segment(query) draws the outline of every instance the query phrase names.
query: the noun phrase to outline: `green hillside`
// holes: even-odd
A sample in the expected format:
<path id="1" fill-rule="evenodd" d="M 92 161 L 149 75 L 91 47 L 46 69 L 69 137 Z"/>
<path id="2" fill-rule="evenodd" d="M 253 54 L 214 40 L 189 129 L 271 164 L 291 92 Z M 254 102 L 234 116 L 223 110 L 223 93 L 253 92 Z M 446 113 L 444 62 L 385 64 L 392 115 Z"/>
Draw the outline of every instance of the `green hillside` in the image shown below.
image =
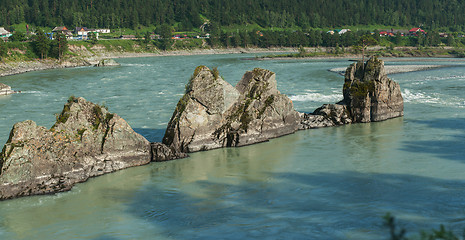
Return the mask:
<path id="1" fill-rule="evenodd" d="M 81 26 L 107 28 L 127 28 L 136 29 L 142 26 L 158 26 L 165 23 L 176 27 L 176 31 L 183 31 L 197 29 L 205 22 L 212 22 L 222 27 L 246 27 L 250 25 L 265 28 L 336 28 L 344 26 L 373 25 L 408 27 L 421 26 L 425 29 L 430 30 L 460 32 L 465 30 L 465 14 L 461 13 L 465 6 L 465 0 L 380 0 L 376 1 L 366 0 L 68 0 L 64 1 L 54 0 L 3 0 L 0 6 L 0 26 L 9 26 L 25 22 L 40 27 L 48 27 L 62 25 L 70 27 Z"/>

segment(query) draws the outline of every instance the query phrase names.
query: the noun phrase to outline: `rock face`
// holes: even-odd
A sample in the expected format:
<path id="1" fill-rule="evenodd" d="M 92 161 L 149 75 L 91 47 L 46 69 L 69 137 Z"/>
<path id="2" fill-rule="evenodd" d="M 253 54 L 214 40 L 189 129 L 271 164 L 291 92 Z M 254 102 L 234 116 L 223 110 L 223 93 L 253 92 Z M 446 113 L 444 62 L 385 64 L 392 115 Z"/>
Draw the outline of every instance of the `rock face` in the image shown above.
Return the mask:
<path id="1" fill-rule="evenodd" d="M 316 110 L 311 114 L 302 114 L 302 129 L 334 126 L 353 123 L 361 123 L 381 121 L 392 118 L 403 116 L 403 99 L 401 93 L 399 84 L 388 78 L 385 72 L 383 61 L 376 58 L 370 58 L 365 64 L 361 62 L 354 63 L 347 68 L 345 75 L 345 80 L 343 88 L 343 93 L 344 99 L 340 102 L 336 104 L 326 104 Z"/>
<path id="2" fill-rule="evenodd" d="M 151 156 L 152 161 L 157 162 L 168 161 L 187 157 L 189 156 L 185 153 L 180 152 L 170 148 L 166 145 L 162 143 L 156 142 L 152 143 L 151 144 L 151 148 L 152 158 Z"/>
<path id="3" fill-rule="evenodd" d="M 77 182 L 82 182 L 91 177 L 100 175 L 124 168 L 146 164 L 151 161 L 150 143 L 140 135 L 134 132 L 132 128 L 119 116 L 108 112 L 105 108 L 87 101 L 82 98 L 71 97 L 65 105 L 54 126 L 49 130 L 44 127 L 38 126 L 32 121 L 28 120 L 14 125 L 9 138 L 0 155 L 0 199 L 4 199 L 37 194 L 44 194 L 68 190 Z"/>
<path id="4" fill-rule="evenodd" d="M 245 74 L 239 83 L 234 87 L 222 79 L 216 69 L 211 70 L 204 66 L 199 66 L 186 87 L 185 95 L 181 98 L 169 123 L 163 141 L 171 149 L 182 152 L 192 152 L 217 148 L 248 145 L 295 132 L 300 128 L 300 114 L 295 111 L 291 100 L 277 90 L 277 85 L 274 73 L 267 70 L 257 68 Z"/>
<path id="5" fill-rule="evenodd" d="M 346 105 L 350 113 L 353 122 L 372 122 L 381 121 L 392 118 L 403 116 L 403 99 L 401 93 L 399 84 L 388 78 L 384 69 L 384 62 L 372 56 L 365 64 L 361 62 L 354 63 L 346 69 L 345 81 L 343 89 L 344 100 L 341 102 Z"/>
<path id="6" fill-rule="evenodd" d="M 96 64 L 95 67 L 99 67 L 114 66 L 119 66 L 121 65 L 114 60 L 112 59 L 103 59 L 99 61 L 100 62 Z"/>
<path id="7" fill-rule="evenodd" d="M 11 87 L 2 83 L 0 83 L 0 95 L 6 95 L 15 93 L 11 88 Z"/>

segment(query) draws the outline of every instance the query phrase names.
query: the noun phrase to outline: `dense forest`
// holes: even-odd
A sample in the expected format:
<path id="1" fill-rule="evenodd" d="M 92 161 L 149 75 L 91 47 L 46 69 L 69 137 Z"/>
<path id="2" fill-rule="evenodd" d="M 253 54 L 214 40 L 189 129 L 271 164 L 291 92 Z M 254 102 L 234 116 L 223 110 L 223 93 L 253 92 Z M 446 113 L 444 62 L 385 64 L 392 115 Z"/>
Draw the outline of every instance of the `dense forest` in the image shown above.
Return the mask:
<path id="1" fill-rule="evenodd" d="M 421 26 L 429 30 L 444 30 L 460 32 L 465 29 L 465 15 L 462 11 L 465 7 L 465 0 L 325 0 L 68 0 L 64 1 L 56 0 L 2 0 L 0 7 L 0 26 L 8 26 L 25 22 L 38 26 L 45 26 L 49 27 L 64 25 L 71 27 L 80 26 L 107 28 L 135 28 L 141 25 L 146 26 L 157 26 L 163 24 L 175 25 L 177 30 L 188 30 L 197 29 L 207 20 L 222 26 L 256 24 L 262 27 L 277 27 L 281 28 L 296 27 L 303 29 L 314 28 L 335 28 L 343 26 L 366 25 L 404 26 L 406 27 Z"/>

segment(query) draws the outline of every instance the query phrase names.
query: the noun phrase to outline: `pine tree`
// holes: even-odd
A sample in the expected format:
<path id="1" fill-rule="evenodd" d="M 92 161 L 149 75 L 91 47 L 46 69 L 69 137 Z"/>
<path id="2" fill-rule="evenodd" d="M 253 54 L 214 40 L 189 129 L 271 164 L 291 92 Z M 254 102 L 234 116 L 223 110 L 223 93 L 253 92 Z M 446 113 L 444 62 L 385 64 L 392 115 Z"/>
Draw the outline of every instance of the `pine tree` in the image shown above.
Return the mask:
<path id="1" fill-rule="evenodd" d="M 66 51 L 68 50 L 68 44 L 67 40 L 66 35 L 62 33 L 58 33 L 54 40 L 57 47 L 57 51 L 58 59 L 61 59 Z"/>
<path id="2" fill-rule="evenodd" d="M 3 59 L 7 54 L 8 50 L 6 44 L 3 40 L 4 39 L 0 38 L 0 60 L 3 61 Z"/>
<path id="3" fill-rule="evenodd" d="M 34 41 L 34 45 L 36 53 L 39 55 L 41 59 L 47 58 L 48 51 L 50 50 L 50 40 L 47 36 L 42 30 L 38 29 L 36 32 L 35 40 Z"/>

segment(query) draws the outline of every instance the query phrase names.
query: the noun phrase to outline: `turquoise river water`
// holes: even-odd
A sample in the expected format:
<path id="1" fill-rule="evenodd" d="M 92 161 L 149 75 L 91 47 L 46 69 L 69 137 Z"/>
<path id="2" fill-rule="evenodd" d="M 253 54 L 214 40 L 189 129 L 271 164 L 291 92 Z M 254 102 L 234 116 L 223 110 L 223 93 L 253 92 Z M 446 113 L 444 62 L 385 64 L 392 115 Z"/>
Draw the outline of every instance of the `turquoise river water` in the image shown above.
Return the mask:
<path id="1" fill-rule="evenodd" d="M 102 240 L 143 239 L 388 239 L 388 231 L 383 225 L 383 216 L 389 211 L 411 234 L 443 225 L 460 235 L 465 226 L 465 62 L 431 59 L 426 64 L 442 64 L 447 67 L 433 70 L 399 74 L 394 74 L 390 77 L 400 83 L 405 102 L 405 117 L 381 122 L 302 131 L 264 143 L 238 148 L 229 148 L 191 154 L 190 158 L 132 168 L 95 178 L 77 185 L 69 192 L 53 195 L 28 197 L 0 202 L 0 239 L 91 239 Z M 109 109 L 126 119 L 133 128 L 151 141 L 161 141 L 165 128 L 190 76 L 197 65 L 217 66 L 222 76 L 232 84 L 236 84 L 245 72 L 256 67 L 266 68 L 277 73 L 278 89 L 292 99 L 297 110 L 308 113 L 325 103 L 333 103 L 342 99 L 343 76 L 326 71 L 331 68 L 348 66 L 350 62 L 346 60 L 249 60 L 253 55 L 236 55 L 183 56 L 118 59 L 122 67 L 97 68 L 89 67 L 33 72 L 1 78 L 0 81 L 23 93 L 0 97 L 0 146 L 6 142 L 14 122 L 30 119 L 50 128 L 70 95 L 81 96 L 96 103 L 104 103 Z M 403 59 L 398 62 L 389 61 L 385 64 L 425 64 L 418 59 Z"/>

